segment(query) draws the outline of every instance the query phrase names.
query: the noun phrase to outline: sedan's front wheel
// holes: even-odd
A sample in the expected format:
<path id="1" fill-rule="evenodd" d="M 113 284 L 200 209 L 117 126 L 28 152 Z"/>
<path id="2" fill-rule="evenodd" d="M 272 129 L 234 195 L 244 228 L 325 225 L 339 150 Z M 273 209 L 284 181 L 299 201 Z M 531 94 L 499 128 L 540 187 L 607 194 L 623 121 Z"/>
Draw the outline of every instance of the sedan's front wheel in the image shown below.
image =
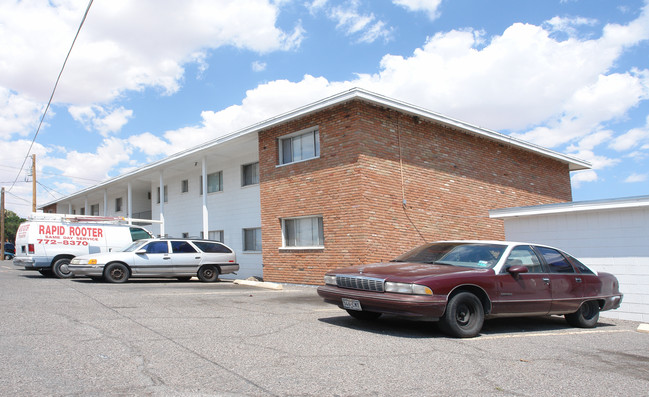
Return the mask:
<path id="1" fill-rule="evenodd" d="M 484 321 L 484 311 L 481 300 L 475 295 L 469 292 L 460 292 L 449 300 L 444 314 L 439 321 L 439 326 L 442 331 L 451 336 L 462 338 L 467 338 L 477 336 L 481 329 Z"/>
<path id="2" fill-rule="evenodd" d="M 129 270 L 124 264 L 120 263 L 113 263 L 106 266 L 104 274 L 104 279 L 109 282 L 114 283 L 122 283 L 126 282 L 129 276 Z"/>
<path id="3" fill-rule="evenodd" d="M 595 327 L 598 321 L 599 317 L 599 310 L 600 312 L 599 304 L 595 301 L 589 301 L 582 304 L 577 312 L 565 315 L 566 322 L 572 326 L 582 328 L 591 328 Z"/>
<path id="4" fill-rule="evenodd" d="M 218 280 L 219 272 L 217 268 L 215 266 L 211 265 L 205 265 L 200 268 L 197 275 L 200 281 L 205 282 L 214 282 Z"/>

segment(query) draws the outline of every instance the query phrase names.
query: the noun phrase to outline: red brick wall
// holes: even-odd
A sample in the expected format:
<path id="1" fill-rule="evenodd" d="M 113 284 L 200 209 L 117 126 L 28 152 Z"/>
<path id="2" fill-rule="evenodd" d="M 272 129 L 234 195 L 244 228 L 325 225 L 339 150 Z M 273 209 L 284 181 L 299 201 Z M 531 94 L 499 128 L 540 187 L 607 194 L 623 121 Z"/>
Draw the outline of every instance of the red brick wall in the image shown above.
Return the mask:
<path id="1" fill-rule="evenodd" d="M 489 209 L 571 201 L 570 179 L 567 164 L 387 109 L 356 100 L 259 132 L 262 236 L 264 279 L 268 281 L 321 284 L 324 271 L 337 267 L 389 259 L 424 242 L 445 239 L 501 239 L 505 237 L 502 221 L 487 218 Z M 325 249 L 307 251 L 282 249 L 281 218 L 306 215 L 323 215 Z M 277 137 L 318 125 L 320 137 L 320 158 L 278 167 Z"/>

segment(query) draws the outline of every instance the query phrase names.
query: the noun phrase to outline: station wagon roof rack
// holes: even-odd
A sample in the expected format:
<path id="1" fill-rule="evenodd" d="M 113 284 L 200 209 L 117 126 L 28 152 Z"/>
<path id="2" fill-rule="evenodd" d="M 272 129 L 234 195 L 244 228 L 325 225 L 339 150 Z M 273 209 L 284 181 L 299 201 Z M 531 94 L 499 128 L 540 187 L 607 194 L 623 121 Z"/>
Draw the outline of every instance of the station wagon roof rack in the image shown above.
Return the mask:
<path id="1" fill-rule="evenodd" d="M 162 223 L 162 221 L 149 219 L 143 219 L 120 217 L 103 216 L 83 215 L 48 213 L 40 213 L 34 212 L 29 216 L 29 220 L 41 221 L 64 222 L 74 223 L 83 222 L 95 222 L 99 223 L 122 224 L 145 223 Z"/>

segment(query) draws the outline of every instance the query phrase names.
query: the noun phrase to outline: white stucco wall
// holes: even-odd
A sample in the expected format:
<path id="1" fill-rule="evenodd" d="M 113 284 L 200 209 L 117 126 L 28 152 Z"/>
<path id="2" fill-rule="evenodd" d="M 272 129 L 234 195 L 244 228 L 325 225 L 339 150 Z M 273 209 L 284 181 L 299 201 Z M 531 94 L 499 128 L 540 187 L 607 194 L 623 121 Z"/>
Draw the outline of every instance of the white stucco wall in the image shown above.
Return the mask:
<path id="1" fill-rule="evenodd" d="M 620 289 L 624 296 L 622 305 L 618 310 L 602 312 L 602 317 L 617 318 L 638 321 L 649 322 L 649 207 L 597 210 L 505 218 L 505 235 L 508 240 L 533 242 L 554 246 L 570 253 L 597 271 L 602 271 L 614 274 L 620 282 Z"/>
<path id="2" fill-rule="evenodd" d="M 244 278 L 254 276 L 263 277 L 261 252 L 243 252 L 243 228 L 261 228 L 261 215 L 259 185 L 241 186 L 242 165 L 258 161 L 255 146 L 254 151 L 239 154 L 226 158 L 207 157 L 207 174 L 223 171 L 223 191 L 207 194 L 207 205 L 209 217 L 208 231 L 220 230 L 224 231 L 224 243 L 235 251 L 240 268 L 236 275 L 222 275 L 223 279 Z M 203 227 L 203 198 L 200 194 L 199 178 L 202 172 L 200 161 L 194 168 L 172 177 L 162 177 L 168 190 L 168 201 L 164 204 L 165 234 L 171 237 L 182 237 L 185 232 L 191 237 L 200 237 Z M 152 195 L 152 219 L 160 219 L 160 206 L 157 202 L 157 189 L 160 182 L 154 182 L 151 187 Z M 189 180 L 189 191 L 181 194 L 181 180 Z M 152 225 L 149 229 L 158 235 L 160 226 Z"/>

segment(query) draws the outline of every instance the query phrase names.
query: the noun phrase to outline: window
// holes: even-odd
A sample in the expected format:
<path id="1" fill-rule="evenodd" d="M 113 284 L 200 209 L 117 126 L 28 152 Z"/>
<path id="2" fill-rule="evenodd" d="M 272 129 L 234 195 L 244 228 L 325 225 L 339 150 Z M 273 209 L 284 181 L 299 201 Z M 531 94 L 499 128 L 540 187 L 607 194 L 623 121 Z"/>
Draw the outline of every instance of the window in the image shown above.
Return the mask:
<path id="1" fill-rule="evenodd" d="M 540 260 L 530 246 L 516 246 L 511 252 L 501 272 L 505 274 L 510 266 L 523 266 L 527 267 L 529 273 L 544 273 Z"/>
<path id="2" fill-rule="evenodd" d="M 195 248 L 188 242 L 184 241 L 171 241 L 172 248 L 172 252 L 175 253 L 193 253 L 197 252 Z"/>
<path id="3" fill-rule="evenodd" d="M 89 215 L 98 216 L 99 214 L 99 204 L 94 204 L 92 205 L 91 206 L 91 214 Z"/>
<path id="4" fill-rule="evenodd" d="M 181 193 L 187 193 L 189 190 L 189 181 L 186 179 L 181 181 Z"/>
<path id="5" fill-rule="evenodd" d="M 146 250 L 147 253 L 168 253 L 168 246 L 167 241 L 155 241 L 147 244 L 143 247 L 142 248 Z"/>
<path id="6" fill-rule="evenodd" d="M 183 232 L 182 235 L 183 238 L 189 238 L 189 233 L 187 232 Z"/>
<path id="7" fill-rule="evenodd" d="M 319 133 L 317 127 L 306 131 L 303 131 L 280 138 L 279 150 L 280 164 L 287 164 L 318 157 L 320 156 Z"/>
<path id="8" fill-rule="evenodd" d="M 167 185 L 164 185 L 164 202 L 168 202 L 168 192 Z M 160 189 L 158 186 L 157 191 L 157 203 L 160 203 Z"/>
<path id="9" fill-rule="evenodd" d="M 142 228 L 130 227 L 130 232 L 132 240 L 135 241 L 143 239 L 148 239 L 153 237 L 152 235 Z"/>
<path id="10" fill-rule="evenodd" d="M 568 257 L 578 269 L 579 269 L 580 273 L 587 274 L 594 274 L 594 272 L 589 268 L 581 262 L 575 258 L 569 255 L 568 256 Z"/>
<path id="11" fill-rule="evenodd" d="M 242 186 L 246 186 L 250 185 L 259 184 L 259 163 L 258 162 L 250 164 L 243 165 L 242 170 Z"/>
<path id="12" fill-rule="evenodd" d="M 544 247 L 536 247 L 540 253 L 541 253 L 548 265 L 551 273 L 574 273 L 575 271 L 571 265 L 563 256 L 559 251 L 550 248 Z"/>
<path id="13" fill-rule="evenodd" d="M 261 251 L 262 247 L 261 246 L 261 228 L 250 228 L 248 229 L 243 229 L 244 251 Z"/>
<path id="14" fill-rule="evenodd" d="M 200 250 L 204 252 L 219 253 L 233 253 L 230 249 L 220 243 L 203 241 L 194 241 L 194 243 Z"/>
<path id="15" fill-rule="evenodd" d="M 324 247 L 323 224 L 323 218 L 319 216 L 314 217 L 308 217 L 288 219 L 283 219 L 283 231 L 284 247 Z"/>
<path id="16" fill-rule="evenodd" d="M 218 230 L 216 231 L 208 231 L 208 235 L 207 239 L 217 241 L 223 243 L 224 243 L 224 234 L 223 230 Z M 202 239 L 205 239 L 204 233 L 201 230 L 200 235 Z"/>
<path id="17" fill-rule="evenodd" d="M 208 193 L 223 191 L 223 171 L 212 173 L 207 175 L 207 189 Z M 199 178 L 200 190 L 200 195 L 204 194 L 203 193 L 203 181 L 202 174 Z"/>
<path id="18" fill-rule="evenodd" d="M 120 212 L 122 209 L 122 198 L 120 197 L 115 199 L 115 212 Z"/>

